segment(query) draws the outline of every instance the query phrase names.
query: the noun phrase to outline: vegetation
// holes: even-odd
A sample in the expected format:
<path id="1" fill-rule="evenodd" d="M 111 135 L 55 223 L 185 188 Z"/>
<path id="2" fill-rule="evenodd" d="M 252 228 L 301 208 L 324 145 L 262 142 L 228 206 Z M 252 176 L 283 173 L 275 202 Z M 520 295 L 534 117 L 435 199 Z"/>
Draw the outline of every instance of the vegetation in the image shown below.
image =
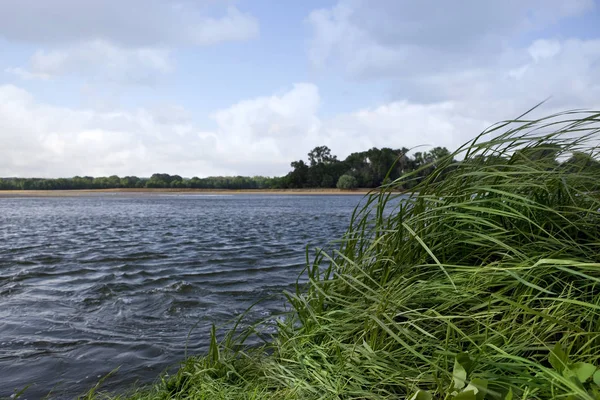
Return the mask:
<path id="1" fill-rule="evenodd" d="M 307 267 L 309 283 L 286 296 L 293 309 L 277 322 L 277 335 L 265 335 L 262 323 L 230 329 L 220 341 L 214 328 L 208 355 L 188 358 L 174 375 L 164 375 L 155 386 L 119 398 L 133 399 L 331 399 L 600 399 L 600 174 L 597 141 L 600 131 L 600 112 L 580 112 L 555 115 L 537 120 L 520 119 L 495 125 L 467 145 L 390 182 L 383 190 L 372 193 L 355 213 L 345 238 L 330 248 L 319 250 Z M 264 346 L 254 347 L 243 346 L 250 334 L 266 339 Z M 397 197 L 397 188 L 419 181 L 409 196 Z M 103 398 L 92 391 L 87 398 Z M 453 161 L 464 155 L 463 162 Z"/>
<path id="2" fill-rule="evenodd" d="M 339 189 L 353 189 L 357 188 L 358 184 L 358 183 L 355 177 L 351 175 L 342 175 L 338 180 L 336 187 Z"/>
<path id="3" fill-rule="evenodd" d="M 201 179 L 197 177 L 190 179 L 185 179 L 178 175 L 173 175 L 158 173 L 148 178 L 141 178 L 134 176 L 128 176 L 121 178 L 117 176 L 103 177 L 80 177 L 51 179 L 35 178 L 0 178 L 0 190 L 71 190 L 96 189 L 141 188 L 191 188 L 214 189 L 265 189 L 274 187 L 277 178 L 236 176 L 232 177 L 210 177 Z"/>
<path id="4" fill-rule="evenodd" d="M 154 174 L 149 178 L 141 178 L 134 176 L 119 177 L 115 175 L 108 177 L 80 177 L 52 179 L 30 178 L 0 178 L 0 190 L 69 190 L 92 189 L 144 188 L 232 189 L 334 188 L 340 177 L 346 175 L 353 177 L 356 181 L 355 187 L 372 188 L 380 186 L 389 171 L 392 180 L 404 173 L 418 169 L 423 165 L 431 162 L 449 153 L 447 149 L 438 147 L 429 152 L 416 152 L 413 159 L 407 155 L 408 149 L 373 148 L 367 151 L 352 154 L 340 162 L 327 146 L 319 146 L 308 153 L 308 165 L 302 160 L 291 162 L 292 171 L 283 177 L 266 177 L 258 176 L 250 177 L 236 176 L 230 177 L 184 178 L 180 176 L 161 173 Z M 421 177 L 431 171 L 421 170 Z"/>

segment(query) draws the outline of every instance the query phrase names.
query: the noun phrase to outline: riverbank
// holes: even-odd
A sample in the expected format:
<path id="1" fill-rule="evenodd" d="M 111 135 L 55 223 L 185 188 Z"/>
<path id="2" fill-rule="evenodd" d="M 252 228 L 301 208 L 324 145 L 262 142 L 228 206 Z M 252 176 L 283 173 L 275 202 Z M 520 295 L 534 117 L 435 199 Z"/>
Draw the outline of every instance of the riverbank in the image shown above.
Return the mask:
<path id="1" fill-rule="evenodd" d="M 176 195 L 180 194 L 191 195 L 247 195 L 251 194 L 272 195 L 356 195 L 365 196 L 371 189 L 357 189 L 351 190 L 329 189 L 323 189 L 319 188 L 313 189 L 243 189 L 239 190 L 227 189 L 159 189 L 142 188 L 138 189 L 93 189 L 71 190 L 0 190 L 0 198 L 13 197 L 71 197 L 113 194 L 146 195 L 162 195 L 167 194 Z"/>

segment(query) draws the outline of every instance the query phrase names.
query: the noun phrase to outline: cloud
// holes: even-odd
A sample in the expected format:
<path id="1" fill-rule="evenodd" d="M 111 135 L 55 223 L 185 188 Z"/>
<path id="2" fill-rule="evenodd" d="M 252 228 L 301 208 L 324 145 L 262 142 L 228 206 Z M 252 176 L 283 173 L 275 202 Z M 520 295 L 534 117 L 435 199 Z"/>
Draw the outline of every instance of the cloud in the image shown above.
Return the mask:
<path id="1" fill-rule="evenodd" d="M 78 43 L 66 48 L 51 50 L 38 50 L 31 56 L 28 69 L 18 68 L 7 68 L 6 72 L 12 73 L 22 78 L 29 79 L 48 79 L 60 77 L 66 75 L 84 77 L 91 80 L 98 79 L 105 81 L 130 84 L 141 83 L 151 83 L 156 75 L 172 71 L 173 65 L 169 50 L 149 48 L 137 48 L 131 49 L 119 48 L 108 42 L 100 40 L 88 41 L 90 42 Z"/>
<path id="2" fill-rule="evenodd" d="M 312 148 L 319 139 L 320 121 L 318 117 L 320 98 L 317 86 L 300 82 L 288 90 L 275 95 L 241 101 L 228 108 L 213 113 L 212 117 L 218 127 L 214 135 L 220 139 L 217 146 L 220 153 L 227 155 L 229 161 L 239 172 L 250 171 L 254 173 L 270 175 L 274 173 L 282 174 L 288 171 L 290 162 L 303 154 L 307 148 Z"/>
<path id="3" fill-rule="evenodd" d="M 442 104 L 452 105 L 452 113 L 444 117 L 453 120 L 456 115 L 469 119 L 492 122 L 517 116 L 546 98 L 552 98 L 542 109 L 548 112 L 573 108 L 600 107 L 600 36 L 583 39 L 569 37 L 567 31 L 559 29 L 556 24 L 568 18 L 579 16 L 595 7 L 593 0 L 581 0 L 570 2 L 537 0 L 498 2 L 484 2 L 465 0 L 458 3 L 429 1 L 420 2 L 385 0 L 374 3 L 363 0 L 341 0 L 333 7 L 313 11 L 306 21 L 313 31 L 308 56 L 316 67 L 343 74 L 351 80 L 372 83 L 377 82 L 387 95 L 387 104 L 430 105 L 431 115 L 443 115 L 445 108 L 436 108 Z M 389 120 L 389 113 L 397 108 L 380 108 L 366 107 L 369 115 L 376 115 Z M 460 144 L 468 136 L 454 134 L 453 146 Z M 381 125 L 381 131 L 390 131 Z M 428 120 L 423 114 L 420 120 Z"/>
<path id="4" fill-rule="evenodd" d="M 275 95 L 246 100 L 213 113 L 216 129 L 200 129 L 192 123 L 186 110 L 178 106 L 166 106 L 159 109 L 104 112 L 50 106 L 39 102 L 27 91 L 12 85 L 0 86 L 0 176 L 22 176 L 129 175 L 148 176 L 155 172 L 165 172 L 187 176 L 277 174 L 286 173 L 292 160 L 308 151 L 318 139 L 319 121 L 317 114 L 320 99 L 317 88 L 311 84 L 298 84 Z"/>
<path id="5" fill-rule="evenodd" d="M 324 132 L 331 147 L 335 149 L 334 153 L 346 156 L 352 152 L 365 150 L 373 147 L 412 148 L 420 146 L 427 148 L 434 146 L 443 146 L 454 150 L 461 144 L 486 128 L 491 122 L 483 118 L 471 117 L 462 104 L 451 102 L 444 102 L 432 104 L 413 104 L 406 101 L 398 101 L 375 107 L 367 108 L 343 115 L 337 116 L 325 123 Z"/>
<path id="6" fill-rule="evenodd" d="M 216 13 L 209 8 L 210 1 L 130 0 L 126 2 L 118 0 L 54 0 L 50 1 L 28 0 L 1 0 L 0 5 L 0 36 L 11 42 L 16 42 L 57 46 L 67 46 L 76 41 L 86 42 L 99 40 L 111 43 L 115 46 L 125 48 L 137 48 L 215 44 L 220 42 L 245 40 L 255 38 L 259 33 L 259 22 L 251 15 L 240 11 L 234 6 L 227 7 L 224 12 Z"/>
<path id="7" fill-rule="evenodd" d="M 231 171 L 212 162 L 215 144 L 211 139 L 201 139 L 192 125 L 178 117 L 166 124 L 147 110 L 141 109 L 132 111 L 100 112 L 51 106 L 39 102 L 27 91 L 11 85 L 0 86 L 0 172 L 0 176 L 54 176 L 132 174 L 146 176 L 156 171 L 217 174 Z"/>
<path id="8" fill-rule="evenodd" d="M 471 68 L 460 73 L 444 71 L 415 78 L 412 93 L 423 91 L 422 95 L 384 102 L 325 118 L 320 113 L 321 98 L 317 87 L 310 84 L 298 84 L 288 91 L 277 95 L 242 101 L 212 115 L 219 127 L 215 136 L 229 139 L 217 143 L 236 149 L 234 154 L 253 153 L 257 156 L 245 162 L 257 162 L 261 159 L 273 159 L 272 168 L 278 175 L 289 171 L 285 161 L 305 159 L 307 151 L 320 144 L 328 145 L 341 159 L 353 152 L 375 147 L 412 148 L 418 146 L 444 146 L 454 150 L 496 122 L 516 117 L 546 98 L 551 97 L 533 116 L 578 108 L 600 108 L 600 40 L 571 40 L 535 41 L 529 46 L 521 49 L 508 49 L 498 63 L 484 68 Z"/>
<path id="9" fill-rule="evenodd" d="M 195 126 L 187 110 L 179 106 L 163 105 L 159 108 L 103 112 L 52 106 L 39 101 L 26 91 L 11 85 L 0 86 L 0 176 L 130 175 L 146 176 L 159 171 L 187 176 L 228 175 L 282 175 L 288 172 L 291 160 L 306 159 L 306 153 L 318 145 L 327 144 L 339 158 L 373 147 L 413 147 L 421 145 L 445 146 L 452 150 L 472 138 L 494 122 L 515 117 L 547 97 L 553 96 L 538 112 L 544 114 L 575 108 L 600 108 L 600 40 L 544 40 L 534 41 L 525 48 L 508 50 L 497 64 L 483 68 L 466 69 L 460 73 L 442 72 L 414 77 L 414 87 L 405 87 L 413 93 L 413 99 L 405 98 L 365 107 L 325 118 L 320 115 L 322 99 L 318 87 L 310 83 L 299 83 L 270 95 L 246 99 L 211 113 L 214 128 Z M 51 58 L 47 65 L 55 66 L 65 62 L 61 57 Z"/>
<path id="10" fill-rule="evenodd" d="M 333 8 L 314 10 L 306 20 L 313 31 L 308 55 L 315 66 L 341 69 L 351 78 L 372 80 L 394 77 L 411 78 L 444 71 L 456 71 L 489 65 L 498 62 L 509 47 L 511 42 L 523 34 L 534 33 L 550 26 L 561 19 L 578 15 L 594 7 L 593 0 L 577 0 L 569 2 L 558 0 L 543 1 L 538 0 L 495 2 L 483 2 L 475 0 L 464 0 L 458 3 L 429 0 L 416 2 L 408 0 L 382 0 L 375 3 L 364 0 L 340 0 Z"/>
<path id="11" fill-rule="evenodd" d="M 404 85 L 405 90 L 411 93 L 414 99 L 421 99 L 425 101 L 438 101 L 442 99 L 449 99 L 469 105 L 475 114 L 486 115 L 495 120 L 516 115 L 551 96 L 551 106 L 555 109 L 599 106 L 600 86 L 600 39 L 587 40 L 569 39 L 570 40 L 535 41 L 527 48 L 507 51 L 497 64 L 481 68 L 468 69 L 460 72 L 443 72 L 415 78 L 412 82 Z"/>
<path id="12" fill-rule="evenodd" d="M 336 132 L 337 137 L 329 134 L 331 143 L 346 153 L 355 148 L 366 148 L 370 146 L 411 147 L 418 145 L 439 145 L 455 149 L 495 122 L 514 118 L 544 100 L 549 100 L 531 115 L 548 115 L 556 112 L 580 108 L 600 110 L 600 39 L 592 40 L 567 40 L 535 41 L 526 48 L 507 51 L 498 64 L 484 68 L 474 68 L 459 72 L 443 72 L 415 77 L 411 85 L 403 83 L 403 91 L 397 94 L 411 93 L 412 100 L 403 99 L 337 116 L 325 124 L 324 132 Z M 349 145 L 356 142 L 361 146 Z"/>
<path id="13" fill-rule="evenodd" d="M 51 75 L 46 73 L 34 72 L 21 68 L 15 67 L 17 68 L 5 68 L 5 72 L 16 76 L 22 79 L 27 80 L 33 80 L 37 79 L 42 80 L 47 80 L 51 79 Z"/>
<path id="14" fill-rule="evenodd" d="M 328 145 L 339 158 L 373 147 L 411 147 L 426 145 L 456 148 L 496 121 L 515 117 L 551 95 L 551 99 L 538 112 L 546 114 L 570 108 L 600 108 L 600 37 L 586 39 L 551 37 L 537 34 L 558 20 L 590 8 L 586 0 L 564 3 L 552 0 L 552 6 L 533 7 L 542 3 L 530 0 L 522 10 L 516 1 L 490 3 L 491 11 L 476 1 L 456 10 L 436 3 L 427 3 L 431 13 L 422 12 L 421 3 L 384 1 L 373 3 L 343 0 L 334 8 L 314 11 L 308 19 L 315 32 L 311 55 L 313 61 L 357 79 L 378 80 L 390 95 L 376 104 L 368 104 L 323 118 L 321 105 L 332 100 L 323 98 L 317 85 L 301 82 L 273 93 L 241 100 L 209 114 L 212 126 L 196 126 L 188 109 L 163 103 L 160 108 L 116 110 L 110 98 L 103 110 L 53 107 L 14 85 L 0 86 L 0 176 L 53 176 L 129 174 L 147 176 L 155 172 L 177 173 L 184 176 L 231 175 L 282 175 L 289 171 L 291 161 L 306 158 L 306 153 L 317 145 Z M 50 79 L 68 74 L 124 83 L 144 76 L 149 80 L 174 68 L 169 47 L 160 47 L 155 40 L 119 42 L 115 38 L 84 38 L 34 53 L 27 67 L 6 70 L 27 79 Z M 216 36 L 197 30 L 194 43 L 210 44 L 227 35 L 209 23 L 205 28 Z M 230 10 L 232 20 L 245 17 Z M 160 3 L 156 1 L 148 3 L 150 8 Z"/>
<path id="15" fill-rule="evenodd" d="M 552 58 L 558 54 L 561 50 L 561 46 L 559 42 L 555 40 L 547 40 L 541 39 L 536 41 L 529 47 L 528 51 L 534 62 L 538 62 L 544 59 Z"/>
<path id="16" fill-rule="evenodd" d="M 291 90 L 273 96 L 263 97 L 242 101 L 226 109 L 218 111 L 212 115 L 223 134 L 233 134 L 237 137 L 247 139 L 274 138 L 272 139 L 293 138 L 311 133 L 318 129 L 318 122 L 315 117 L 317 113 L 320 99 L 317 86 L 311 84 L 301 83 L 293 86 Z"/>
<path id="17" fill-rule="evenodd" d="M 228 7 L 226 16 L 218 19 L 214 18 L 208 18 L 203 20 L 200 24 L 194 25 L 188 28 L 188 35 L 191 42 L 198 45 L 213 45 L 221 42 L 230 41 L 242 41 L 257 37 L 259 34 L 259 25 L 257 20 L 248 14 L 240 12 L 236 7 Z"/>
<path id="18" fill-rule="evenodd" d="M 219 13 L 209 13 L 208 1 L 200 2 L 185 1 L 176 3 L 168 0 L 133 0 L 125 2 L 113 0 L 93 0 L 89 1 L 69 0 L 40 1 L 36 0 L 2 0 L 0 4 L 0 37 L 11 43 L 43 46 L 31 56 L 27 66 L 12 66 L 4 70 L 22 79 L 50 79 L 68 75 L 91 80 L 98 80 L 126 84 L 151 84 L 162 74 L 173 71 L 174 61 L 171 56 L 172 49 L 194 46 L 207 46 L 227 42 L 251 40 L 259 35 L 259 25 L 256 18 L 232 6 Z"/>

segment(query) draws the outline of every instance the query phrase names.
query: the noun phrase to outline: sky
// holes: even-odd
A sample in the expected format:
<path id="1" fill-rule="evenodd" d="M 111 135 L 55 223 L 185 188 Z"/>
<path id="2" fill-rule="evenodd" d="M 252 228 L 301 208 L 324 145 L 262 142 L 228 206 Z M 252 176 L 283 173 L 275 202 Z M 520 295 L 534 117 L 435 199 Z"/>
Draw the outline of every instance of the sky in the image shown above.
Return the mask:
<path id="1" fill-rule="evenodd" d="M 600 5 L 595 0 L 420 0 L 237 0 L 0 0 L 0 177 L 52 177 L 130 175 L 145 177 L 157 172 L 202 177 L 220 175 L 282 175 L 290 171 L 290 161 L 305 159 L 315 146 L 327 145 L 339 158 L 374 147 L 445 146 L 452 151 L 497 121 L 514 118 L 547 98 L 538 112 L 545 114 L 577 108 L 600 109 Z"/>

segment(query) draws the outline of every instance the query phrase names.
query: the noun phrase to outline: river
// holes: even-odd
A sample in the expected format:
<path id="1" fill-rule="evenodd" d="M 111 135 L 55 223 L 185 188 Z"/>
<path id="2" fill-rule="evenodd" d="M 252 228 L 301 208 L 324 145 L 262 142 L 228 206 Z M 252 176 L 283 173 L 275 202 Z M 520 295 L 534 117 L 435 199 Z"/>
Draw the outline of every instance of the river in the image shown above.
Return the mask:
<path id="1" fill-rule="evenodd" d="M 53 391 L 52 398 L 72 398 L 88 390 L 103 376 L 118 367 L 118 371 L 104 383 L 103 389 L 119 392 L 135 384 L 150 384 L 166 368 L 176 365 L 186 354 L 202 354 L 207 348 L 211 323 L 222 324 L 244 311 L 257 300 L 272 297 L 253 308 L 250 317 L 256 319 L 273 317 L 285 307 L 281 291 L 292 289 L 305 264 L 305 247 L 313 249 L 341 236 L 347 227 L 353 210 L 363 196 L 217 195 L 102 194 L 76 197 L 0 198 L 0 398 L 11 395 L 15 390 L 30 385 L 22 398 L 37 399 Z"/>

